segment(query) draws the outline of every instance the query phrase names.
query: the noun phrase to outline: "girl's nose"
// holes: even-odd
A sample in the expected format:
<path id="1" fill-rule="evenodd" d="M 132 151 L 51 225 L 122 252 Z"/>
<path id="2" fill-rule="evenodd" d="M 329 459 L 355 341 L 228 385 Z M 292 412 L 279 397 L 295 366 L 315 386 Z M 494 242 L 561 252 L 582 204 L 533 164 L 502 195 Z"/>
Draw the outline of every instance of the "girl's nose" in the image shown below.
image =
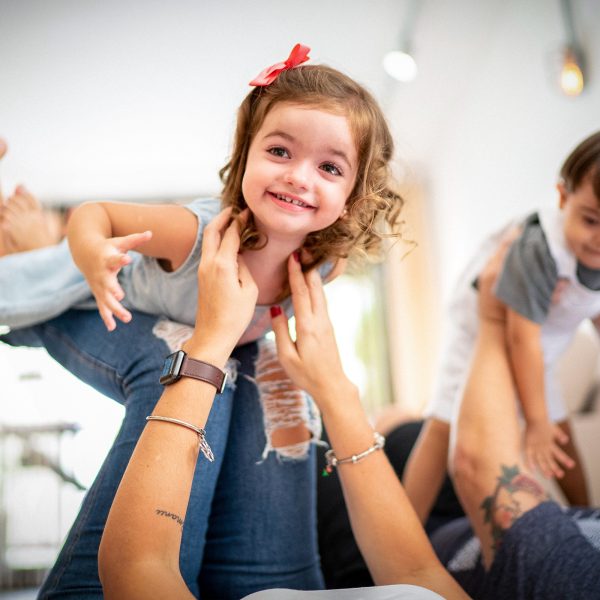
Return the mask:
<path id="1" fill-rule="evenodd" d="M 308 189 L 310 181 L 310 178 L 307 165 L 302 162 L 295 162 L 294 164 L 290 164 L 285 176 L 285 181 L 295 189 Z"/>

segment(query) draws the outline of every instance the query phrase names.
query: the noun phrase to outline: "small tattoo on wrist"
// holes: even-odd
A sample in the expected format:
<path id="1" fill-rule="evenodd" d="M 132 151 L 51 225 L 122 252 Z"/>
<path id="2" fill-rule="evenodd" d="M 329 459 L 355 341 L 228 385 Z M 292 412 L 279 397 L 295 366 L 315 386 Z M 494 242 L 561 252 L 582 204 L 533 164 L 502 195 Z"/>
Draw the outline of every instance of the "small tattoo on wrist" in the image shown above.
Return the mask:
<path id="1" fill-rule="evenodd" d="M 178 515 L 171 512 L 160 509 L 156 509 L 155 511 L 157 515 L 166 517 L 171 519 L 176 522 L 181 526 L 179 527 L 183 527 L 184 523 L 184 520 L 179 516 Z"/>

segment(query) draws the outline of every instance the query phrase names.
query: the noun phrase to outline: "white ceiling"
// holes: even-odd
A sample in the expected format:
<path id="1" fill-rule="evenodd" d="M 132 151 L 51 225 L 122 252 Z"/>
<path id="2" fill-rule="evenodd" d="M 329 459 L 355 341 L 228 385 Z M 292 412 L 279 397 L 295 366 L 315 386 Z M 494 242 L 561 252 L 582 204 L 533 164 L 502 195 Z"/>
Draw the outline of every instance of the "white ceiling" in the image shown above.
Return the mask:
<path id="1" fill-rule="evenodd" d="M 300 2 L 265 0 L 176 0 L 168 3 L 144 0 L 111 0 L 100 2 L 85 0 L 0 0 L 0 88 L 0 134 L 8 139 L 12 151 L 3 165 L 3 177 L 8 182 L 25 181 L 46 199 L 110 196 L 117 197 L 197 194 L 218 191 L 217 171 L 226 160 L 236 108 L 249 89 L 247 82 L 265 66 L 286 58 L 296 41 L 312 46 L 312 60 L 337 66 L 381 95 L 384 75 L 380 66 L 383 53 L 394 46 L 406 2 L 394 0 L 357 1 L 339 0 L 307 0 Z"/>

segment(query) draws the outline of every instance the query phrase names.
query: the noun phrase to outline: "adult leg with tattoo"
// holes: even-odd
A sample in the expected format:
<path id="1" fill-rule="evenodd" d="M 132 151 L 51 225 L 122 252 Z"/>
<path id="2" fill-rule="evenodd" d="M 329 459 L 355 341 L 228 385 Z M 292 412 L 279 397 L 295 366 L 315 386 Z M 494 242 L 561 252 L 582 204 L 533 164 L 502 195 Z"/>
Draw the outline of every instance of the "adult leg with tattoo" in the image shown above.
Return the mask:
<path id="1" fill-rule="evenodd" d="M 485 565 L 489 567 L 505 533 L 518 518 L 547 499 L 545 492 L 521 459 L 521 437 L 517 414 L 516 395 L 505 343 L 503 309 L 495 299 L 491 290 L 502 256 L 497 256 L 479 279 L 480 307 L 480 328 L 472 364 L 453 434 L 453 452 L 450 466 L 458 494 L 480 541 Z"/>

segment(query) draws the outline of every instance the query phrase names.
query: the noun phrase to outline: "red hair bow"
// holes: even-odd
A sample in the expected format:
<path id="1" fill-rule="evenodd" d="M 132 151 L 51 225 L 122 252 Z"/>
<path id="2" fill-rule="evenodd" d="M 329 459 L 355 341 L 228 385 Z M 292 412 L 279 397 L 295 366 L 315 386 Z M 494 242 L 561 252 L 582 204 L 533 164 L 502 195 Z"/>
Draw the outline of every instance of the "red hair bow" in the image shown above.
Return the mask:
<path id="1" fill-rule="evenodd" d="M 248 85 L 261 87 L 270 85 L 277 77 L 281 72 L 295 67 L 309 60 L 308 53 L 310 52 L 310 48 L 301 44 L 296 44 L 285 62 L 280 62 L 266 68 L 256 77 Z"/>

